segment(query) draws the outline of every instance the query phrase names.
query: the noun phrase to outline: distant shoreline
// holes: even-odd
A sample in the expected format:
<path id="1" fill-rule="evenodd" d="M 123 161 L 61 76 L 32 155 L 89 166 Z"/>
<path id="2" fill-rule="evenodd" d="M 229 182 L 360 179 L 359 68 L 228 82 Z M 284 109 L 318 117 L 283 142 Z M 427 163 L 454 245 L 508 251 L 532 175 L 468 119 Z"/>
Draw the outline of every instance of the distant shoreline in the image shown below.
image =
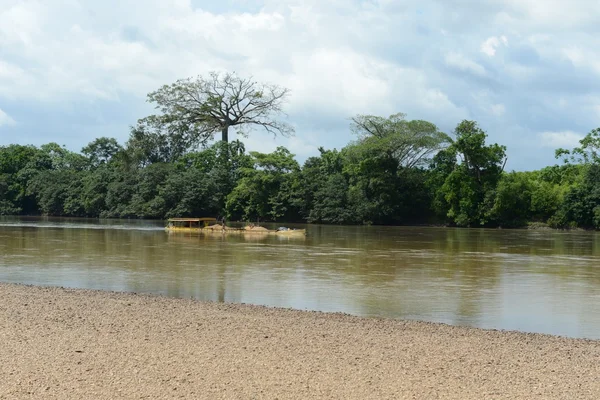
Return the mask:
<path id="1" fill-rule="evenodd" d="M 497 331 L 422 322 L 360 317 L 238 304 L 213 303 L 146 295 L 6 284 L 0 283 L 0 334 L 3 344 L 0 350 L 0 398 L 175 398 L 334 398 L 347 399 L 386 398 L 441 398 L 464 399 L 498 398 L 517 399 L 600 398 L 600 341 L 505 331 Z"/>

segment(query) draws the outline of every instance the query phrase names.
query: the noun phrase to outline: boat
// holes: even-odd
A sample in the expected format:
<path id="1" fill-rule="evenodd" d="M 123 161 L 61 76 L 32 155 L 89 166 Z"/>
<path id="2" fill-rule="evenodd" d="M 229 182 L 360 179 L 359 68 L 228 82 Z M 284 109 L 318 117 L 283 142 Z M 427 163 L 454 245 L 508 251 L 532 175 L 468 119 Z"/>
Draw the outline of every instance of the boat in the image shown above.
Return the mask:
<path id="1" fill-rule="evenodd" d="M 168 231 L 173 231 L 190 232 L 197 231 L 212 224 L 216 224 L 217 220 L 216 218 L 204 217 L 206 218 L 172 218 L 168 219 L 166 229 Z"/>
<path id="2" fill-rule="evenodd" d="M 263 236 L 274 235 L 282 237 L 298 237 L 306 235 L 306 229 L 292 229 L 283 227 L 273 230 L 251 224 L 241 228 L 237 228 L 229 227 L 223 224 L 217 223 L 217 218 L 170 218 L 167 222 L 166 230 L 170 232 L 190 232 L 216 234 L 234 234 L 258 236 Z"/>

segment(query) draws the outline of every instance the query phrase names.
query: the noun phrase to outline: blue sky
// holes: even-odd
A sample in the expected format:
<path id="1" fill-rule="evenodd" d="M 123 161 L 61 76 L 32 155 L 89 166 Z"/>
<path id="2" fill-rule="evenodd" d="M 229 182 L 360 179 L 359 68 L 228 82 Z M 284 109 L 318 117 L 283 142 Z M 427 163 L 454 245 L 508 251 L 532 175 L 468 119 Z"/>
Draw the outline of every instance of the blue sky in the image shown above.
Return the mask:
<path id="1" fill-rule="evenodd" d="M 76 152 L 96 137 L 107 136 L 126 142 L 130 126 L 153 110 L 145 101 L 145 94 L 177 79 L 217 71 L 230 71 L 291 89 L 287 121 L 296 128 L 295 138 L 275 138 L 258 131 L 245 140 L 248 150 L 270 151 L 283 144 L 302 160 L 318 153 L 317 147 L 341 148 L 354 139 L 349 129 L 349 118 L 357 114 L 389 115 L 401 111 L 410 119 L 427 119 L 449 134 L 462 119 L 476 119 L 492 141 L 508 146 L 508 169 L 529 170 L 555 163 L 554 148 L 575 146 L 580 138 L 600 123 L 600 2 L 549 0 L 439 0 L 435 1 L 399 0 L 228 0 L 224 1 L 156 0 L 0 0 L 0 145 L 14 143 L 38 145 L 54 141 Z"/>

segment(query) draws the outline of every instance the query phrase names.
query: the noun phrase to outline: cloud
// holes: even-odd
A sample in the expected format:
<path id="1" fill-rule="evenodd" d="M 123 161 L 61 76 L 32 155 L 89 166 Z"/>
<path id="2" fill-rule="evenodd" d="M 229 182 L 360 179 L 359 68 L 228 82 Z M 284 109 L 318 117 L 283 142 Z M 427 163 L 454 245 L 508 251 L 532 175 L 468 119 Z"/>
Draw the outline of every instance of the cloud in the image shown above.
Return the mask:
<path id="1" fill-rule="evenodd" d="M 7 125 L 15 125 L 16 123 L 10 116 L 1 109 L 0 110 L 0 127 Z"/>
<path id="2" fill-rule="evenodd" d="M 508 40 L 506 36 L 501 36 L 499 37 L 493 36 L 484 41 L 481 45 L 481 51 L 488 56 L 491 57 L 495 56 L 498 48 L 502 45 L 504 46 L 508 46 Z"/>
<path id="3" fill-rule="evenodd" d="M 506 109 L 504 105 L 502 104 L 495 104 L 490 107 L 490 111 L 493 115 L 497 116 L 501 116 L 505 114 Z"/>
<path id="4" fill-rule="evenodd" d="M 559 132 L 543 132 L 537 135 L 541 141 L 544 147 L 559 148 L 565 148 L 570 149 L 579 146 L 579 142 L 584 136 L 575 132 L 571 131 L 563 131 Z"/>
<path id="5" fill-rule="evenodd" d="M 462 54 L 453 52 L 446 54 L 445 61 L 446 65 L 457 68 L 460 70 L 467 71 L 479 76 L 485 76 L 486 72 L 485 68 L 481 65 L 469 59 Z"/>
<path id="6" fill-rule="evenodd" d="M 247 138 L 242 140 L 245 144 L 246 150 L 267 153 L 275 151 L 277 147 L 282 146 L 287 148 L 301 160 L 303 160 L 318 153 L 319 141 L 317 136 L 312 133 L 310 133 L 301 137 L 293 136 L 288 138 L 276 137 L 263 131 L 258 131 L 251 135 Z"/>
<path id="7" fill-rule="evenodd" d="M 526 23 L 529 28 L 533 31 L 537 31 L 546 30 L 558 32 L 572 30 L 587 30 L 594 27 L 597 22 L 597 16 L 600 11 L 600 4 L 586 0 L 572 0 L 568 2 L 560 0 L 504 0 L 505 6 L 505 13 L 512 17 L 503 22 L 509 21 L 518 26 Z"/>
<path id="8" fill-rule="evenodd" d="M 408 119 L 427 119 L 449 133 L 461 119 L 474 119 L 489 133 L 489 140 L 509 147 L 509 168 L 530 169 L 554 162 L 553 153 L 539 145 L 540 133 L 587 132 L 597 125 L 600 85 L 600 29 L 594 17 L 600 13 L 600 5 L 586 0 L 484 0 L 479 2 L 432 0 L 425 6 L 417 0 L 333 0 L 325 2 L 318 0 L 147 0 L 141 8 L 139 0 L 0 0 L 0 105 L 11 114 L 10 135 L 0 134 L 0 145 L 18 141 L 39 145 L 54 140 L 76 151 L 98 136 L 112 136 L 124 143 L 129 133 L 128 126 L 154 110 L 145 101 L 145 94 L 177 79 L 223 69 L 292 89 L 287 107 L 288 121 L 296 127 L 295 139 L 264 137 L 255 131 L 247 140 L 248 149 L 274 148 L 282 143 L 303 158 L 317 153 L 318 146 L 341 148 L 353 139 L 348 128 L 348 118 L 358 113 L 386 116 L 396 112 L 406 112 Z"/>

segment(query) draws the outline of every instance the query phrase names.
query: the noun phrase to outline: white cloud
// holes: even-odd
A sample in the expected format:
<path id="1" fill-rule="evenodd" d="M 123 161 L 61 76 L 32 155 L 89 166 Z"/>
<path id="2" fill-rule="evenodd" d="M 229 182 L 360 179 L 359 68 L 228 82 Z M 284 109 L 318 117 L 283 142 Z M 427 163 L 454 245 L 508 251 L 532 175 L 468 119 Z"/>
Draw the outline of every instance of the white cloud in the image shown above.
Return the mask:
<path id="1" fill-rule="evenodd" d="M 493 115 L 498 116 L 503 116 L 505 113 L 506 109 L 504 105 L 505 104 L 494 104 L 490 107 L 490 111 Z"/>
<path id="2" fill-rule="evenodd" d="M 588 48 L 584 50 L 580 47 L 569 44 L 565 47 L 558 51 L 576 67 L 583 68 L 588 68 L 600 75 L 600 54 L 595 48 L 593 49 Z M 600 41 L 597 41 L 597 44 L 600 44 Z"/>
<path id="3" fill-rule="evenodd" d="M 314 134 L 309 133 L 301 137 L 299 136 L 293 136 L 288 138 L 276 137 L 263 131 L 255 131 L 247 138 L 243 139 L 247 151 L 256 151 L 264 153 L 267 153 L 275 151 L 277 147 L 282 146 L 287 148 L 294 154 L 300 158 L 303 159 L 313 155 L 318 154 L 318 147 L 321 146 L 318 139 L 316 139 Z"/>
<path id="4" fill-rule="evenodd" d="M 12 45 L 17 44 L 23 47 L 27 51 L 29 47 L 33 45 L 35 38 L 42 35 L 40 28 L 42 23 L 41 19 L 47 12 L 43 3 L 36 1 L 22 1 L 18 2 L 12 1 L 5 1 L 2 6 L 2 11 L 0 11 L 0 44 L 4 45 Z"/>
<path id="5" fill-rule="evenodd" d="M 569 149 L 578 146 L 580 141 L 584 136 L 575 132 L 566 130 L 568 131 L 552 132 L 543 132 L 538 134 L 538 138 L 542 141 L 542 145 L 545 147 L 558 148 L 567 148 Z"/>
<path id="6" fill-rule="evenodd" d="M 0 110 L 0 127 L 7 125 L 14 125 L 16 122 L 6 113 L 1 109 Z"/>
<path id="7" fill-rule="evenodd" d="M 457 68 L 464 71 L 467 71 L 479 76 L 485 76 L 486 72 L 485 68 L 481 65 L 469 59 L 460 53 L 452 52 L 446 55 L 445 60 L 446 65 Z"/>
<path id="8" fill-rule="evenodd" d="M 0 59 L 0 97 L 11 98 L 18 97 L 20 93 L 14 89 L 18 88 L 25 89 L 26 95 L 33 94 L 33 80 L 28 72 L 22 68 L 11 63 L 5 62 Z"/>
<path id="9" fill-rule="evenodd" d="M 597 21 L 597 16 L 600 11 L 600 5 L 598 2 L 586 0 L 571 0 L 567 2 L 562 0 L 503 0 L 506 7 L 510 10 L 515 17 L 515 21 L 529 24 L 535 31 L 542 27 L 551 29 L 555 29 L 559 31 L 570 28 L 579 30 L 589 25 L 594 25 Z"/>
<path id="10" fill-rule="evenodd" d="M 479 110 L 485 111 L 486 115 L 491 115 L 495 117 L 500 117 L 504 115 L 506 111 L 506 106 L 502 103 L 496 103 L 498 97 L 493 91 L 487 90 L 482 90 L 471 93 L 470 96 L 473 100 L 478 106 Z"/>
<path id="11" fill-rule="evenodd" d="M 558 106 L 561 108 L 566 108 L 564 107 L 568 106 L 568 101 L 563 97 L 562 97 L 558 99 Z"/>
<path id="12" fill-rule="evenodd" d="M 448 131 L 464 118 L 476 119 L 494 141 L 516 148 L 530 146 L 524 152 L 539 151 L 539 132 L 546 130 L 549 122 L 577 121 L 564 129 L 574 132 L 594 128 L 597 121 L 600 57 L 600 39 L 594 26 L 600 3 L 587 0 L 487 0 L 479 2 L 432 0 L 424 7 L 416 0 L 330 0 L 261 0 L 213 2 L 209 0 L 146 0 L 142 8 L 139 0 L 0 0 L 0 104 L 14 115 L 56 115 L 56 140 L 78 150 L 97 134 L 126 137 L 128 128 L 151 107 L 145 104 L 145 94 L 176 79 L 223 69 L 290 88 L 289 121 L 297 127 L 297 139 L 266 139 L 256 133 L 247 140 L 249 149 L 255 136 L 258 151 L 264 143 L 283 144 L 300 155 L 312 152 L 320 145 L 340 148 L 352 138 L 348 131 L 348 118 L 357 113 L 382 115 L 405 111 L 410 119 L 427 119 Z M 32 120 L 18 120 L 19 138 L 28 143 L 47 142 Z M 565 136 L 563 132 L 546 132 L 552 140 Z M 511 163 L 529 163 L 510 156 Z M 318 130 L 317 140 L 305 139 Z M 70 118 L 77 118 L 78 133 L 73 124 Z M 57 108 L 64 111 L 64 115 L 55 114 Z"/>
<path id="13" fill-rule="evenodd" d="M 495 56 L 497 50 L 501 45 L 508 46 L 508 40 L 506 36 L 493 36 L 484 41 L 481 45 L 481 52 L 491 57 Z"/>
<path id="14" fill-rule="evenodd" d="M 107 12 L 101 7 L 77 0 L 53 0 L 58 4 L 69 1 L 82 6 L 70 16 L 58 16 L 59 8 L 27 7 L 18 2 L 0 15 L 6 19 L 17 12 L 23 21 L 33 20 L 37 23 L 20 24 L 22 35 L 26 36 L 31 49 L 21 55 L 31 64 L 44 67 L 22 69 L 15 65 L 4 80 L 0 59 L 0 86 L 6 96 L 55 102 L 74 99 L 119 101 L 122 94 L 132 94 L 140 98 L 161 85 L 182 77 L 204 74 L 212 70 L 234 70 L 243 75 L 254 75 L 257 79 L 290 87 L 293 93 L 290 110 L 318 104 L 323 111 L 344 113 L 344 118 L 353 113 L 379 110 L 394 111 L 394 87 L 410 97 L 440 88 L 431 87 L 421 71 L 392 64 L 354 49 L 342 42 L 330 44 L 322 36 L 332 30 L 329 20 L 316 18 L 312 22 L 319 25 L 312 30 L 304 30 L 303 21 L 324 12 L 316 5 L 306 7 L 294 6 L 284 16 L 282 7 L 272 11 L 263 10 L 255 14 L 241 13 L 216 14 L 192 7 L 188 1 L 171 1 L 173 8 L 167 12 L 163 3 L 151 1 L 140 13 L 126 12 L 133 3 L 125 1 L 121 8 L 125 15 L 136 14 L 140 36 L 146 40 L 130 41 L 120 36 L 120 27 L 131 22 L 124 18 L 101 30 L 85 21 L 85 15 L 91 11 L 100 14 Z M 5 36 L 16 46 L 25 43 L 10 30 Z M 58 30 L 54 36 L 44 33 Z"/>
<path id="15" fill-rule="evenodd" d="M 585 63 L 586 56 L 584 53 L 581 48 L 576 47 L 572 46 L 569 46 L 569 47 L 562 49 L 564 56 L 576 66 L 579 66 Z"/>
<path id="16" fill-rule="evenodd" d="M 445 90 L 429 79 L 423 69 L 387 60 L 376 54 L 370 54 L 371 48 L 367 43 L 390 39 L 386 28 L 373 31 L 371 23 L 392 24 L 393 20 L 374 5 L 362 10 L 360 3 L 337 2 L 335 7 L 317 1 L 309 2 L 290 0 L 284 4 L 267 2 L 257 13 L 237 12 L 216 13 L 195 7 L 187 0 L 149 0 L 141 10 L 137 1 L 127 0 L 105 4 L 78 0 L 29 0 L 10 4 L 0 11 L 0 43 L 4 44 L 8 54 L 15 54 L 20 62 L 0 58 L 0 98 L 35 101 L 68 108 L 70 103 L 119 103 L 133 97 L 143 104 L 146 93 L 179 78 L 204 74 L 212 70 L 227 70 L 290 88 L 292 92 L 287 110 L 290 115 L 311 115 L 315 121 L 325 117 L 330 121 L 336 120 L 337 132 L 346 132 L 346 139 L 338 135 L 333 145 L 340 147 L 349 141 L 348 118 L 358 113 L 388 115 L 399 111 L 408 113 L 410 117 L 448 120 L 468 113 L 455 105 Z M 319 146 L 305 143 L 299 138 L 308 132 L 300 127 L 297 138 L 285 141 L 295 153 L 305 154 Z M 482 67 L 463 58 L 454 60 L 474 73 L 482 74 Z M 72 147 L 79 148 L 94 138 L 88 137 Z M 366 40 L 364 47 L 356 46 L 354 39 Z M 126 125 L 133 123 L 143 115 L 133 115 Z M 122 138 L 128 130 L 124 125 L 123 133 L 111 134 Z M 94 117 L 90 124 L 100 124 L 102 119 Z M 89 132 L 101 131 L 100 127 L 90 126 Z M 337 14 L 362 16 L 349 19 Z"/>
<path id="17" fill-rule="evenodd" d="M 344 114 L 349 116 L 363 110 L 371 112 L 377 103 L 380 107 L 388 101 L 391 95 L 391 79 L 398 74 L 397 67 L 375 59 L 368 58 L 349 49 L 331 49 L 319 48 L 307 53 L 297 53 L 292 56 L 291 67 L 293 73 L 287 84 L 291 89 L 294 97 L 292 111 L 296 109 L 317 108 L 330 112 Z"/>

